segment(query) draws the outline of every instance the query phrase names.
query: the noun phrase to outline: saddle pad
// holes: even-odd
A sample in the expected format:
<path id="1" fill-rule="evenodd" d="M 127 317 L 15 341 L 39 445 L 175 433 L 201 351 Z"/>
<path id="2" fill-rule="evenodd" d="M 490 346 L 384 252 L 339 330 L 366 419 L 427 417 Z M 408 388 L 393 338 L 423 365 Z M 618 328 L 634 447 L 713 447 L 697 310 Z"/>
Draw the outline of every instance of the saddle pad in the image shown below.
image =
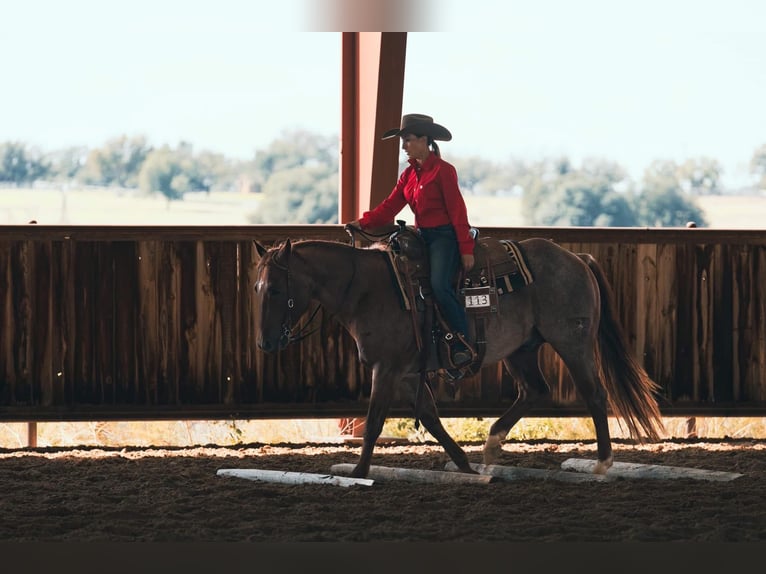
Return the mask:
<path id="1" fill-rule="evenodd" d="M 511 240 L 500 240 L 501 245 L 505 248 L 508 254 L 516 262 L 516 269 L 508 274 L 501 276 L 496 276 L 496 286 L 500 295 L 506 292 L 511 292 L 531 283 L 535 280 L 527 265 L 522 253 L 516 242 Z"/>

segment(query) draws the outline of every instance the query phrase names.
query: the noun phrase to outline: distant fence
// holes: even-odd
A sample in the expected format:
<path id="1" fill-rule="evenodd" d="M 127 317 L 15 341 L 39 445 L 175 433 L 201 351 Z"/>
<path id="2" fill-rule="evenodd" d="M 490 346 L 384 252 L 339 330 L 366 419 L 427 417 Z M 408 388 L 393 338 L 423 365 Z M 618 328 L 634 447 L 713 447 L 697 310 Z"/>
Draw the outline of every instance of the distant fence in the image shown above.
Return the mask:
<path id="1" fill-rule="evenodd" d="M 308 418 L 364 416 L 369 389 L 369 372 L 359 364 L 354 342 L 332 319 L 319 316 L 319 332 L 273 356 L 262 353 L 255 346 L 253 291 L 255 260 L 253 238 L 267 244 L 290 237 L 349 241 L 341 226 L 143 227 L 27 226 L 0 226 L 0 421 L 262 418 Z M 663 411 L 669 415 L 766 415 L 766 298 L 761 294 L 766 272 L 766 235 L 760 232 L 695 229 L 535 228 L 482 228 L 484 236 L 520 239 L 536 236 L 549 238 L 576 252 L 590 252 L 604 268 L 615 292 L 621 320 L 639 359 L 663 389 Z M 461 384 L 456 397 L 438 388 L 440 411 L 444 416 L 492 416 L 508 408 L 516 396 L 512 380 L 500 365 L 491 365 Z M 538 416 L 565 416 L 585 413 L 559 359 L 546 347 L 540 362 L 553 390 L 551 400 L 532 412 Z M 398 401 L 391 415 L 411 416 L 410 406 Z"/>

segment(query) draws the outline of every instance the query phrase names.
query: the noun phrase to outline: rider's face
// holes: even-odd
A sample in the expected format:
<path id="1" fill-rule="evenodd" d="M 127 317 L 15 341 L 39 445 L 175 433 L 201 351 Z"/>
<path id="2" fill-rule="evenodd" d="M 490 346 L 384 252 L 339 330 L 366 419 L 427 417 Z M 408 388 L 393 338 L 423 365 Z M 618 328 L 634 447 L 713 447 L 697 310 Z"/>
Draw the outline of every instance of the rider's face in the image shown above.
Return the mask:
<path id="1" fill-rule="evenodd" d="M 428 140 L 427 136 L 417 136 L 413 134 L 408 134 L 402 137 L 402 148 L 409 158 L 422 161 L 426 159 L 430 152 L 428 145 Z"/>

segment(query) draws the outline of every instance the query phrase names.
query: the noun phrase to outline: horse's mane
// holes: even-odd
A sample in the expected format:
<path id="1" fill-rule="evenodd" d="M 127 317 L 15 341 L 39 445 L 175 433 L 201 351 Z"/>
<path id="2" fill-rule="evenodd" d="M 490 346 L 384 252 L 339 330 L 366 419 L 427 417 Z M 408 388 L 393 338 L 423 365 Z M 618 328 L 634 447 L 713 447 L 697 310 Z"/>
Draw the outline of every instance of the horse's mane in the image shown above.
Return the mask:
<path id="1" fill-rule="evenodd" d="M 314 245 L 324 245 L 341 246 L 349 248 L 354 248 L 362 250 L 377 250 L 384 251 L 390 248 L 387 240 L 382 240 L 376 241 L 367 246 L 358 247 L 354 246 L 349 243 L 337 240 L 316 239 L 306 238 L 290 239 L 293 248 L 309 244 Z M 284 245 L 288 241 L 285 239 L 274 243 L 267 253 L 264 257 L 271 259 Z"/>
<path id="2" fill-rule="evenodd" d="M 338 240 L 315 239 L 311 238 L 299 238 L 297 239 L 288 238 L 274 242 L 268 251 L 271 252 L 275 252 L 282 248 L 289 239 L 293 247 L 301 246 L 309 244 L 320 245 L 324 244 L 329 245 L 351 246 L 349 244 Z"/>

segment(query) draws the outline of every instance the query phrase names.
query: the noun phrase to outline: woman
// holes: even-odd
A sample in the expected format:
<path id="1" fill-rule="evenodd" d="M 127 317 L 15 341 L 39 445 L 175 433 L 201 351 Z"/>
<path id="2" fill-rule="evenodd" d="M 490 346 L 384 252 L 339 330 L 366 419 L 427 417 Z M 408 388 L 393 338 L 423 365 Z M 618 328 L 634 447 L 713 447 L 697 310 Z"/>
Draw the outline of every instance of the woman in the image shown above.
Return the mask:
<path id="1" fill-rule="evenodd" d="M 455 167 L 442 159 L 436 140 L 451 141 L 452 135 L 446 128 L 434 122 L 431 116 L 420 114 L 409 114 L 402 117 L 400 127 L 386 131 L 381 139 L 401 138 L 402 148 L 409 158 L 409 166 L 403 171 L 390 195 L 375 208 L 367 212 L 358 220 L 350 223 L 363 229 L 379 227 L 391 224 L 398 213 L 408 204 L 415 216 L 415 225 L 428 247 L 431 284 L 434 296 L 444 318 L 452 332 L 447 335 L 454 368 L 468 366 L 475 357 L 466 338 L 468 330 L 465 308 L 455 292 L 453 282 L 460 264 L 467 273 L 474 265 L 474 240 L 470 234 L 466 206 L 460 191 Z"/>

